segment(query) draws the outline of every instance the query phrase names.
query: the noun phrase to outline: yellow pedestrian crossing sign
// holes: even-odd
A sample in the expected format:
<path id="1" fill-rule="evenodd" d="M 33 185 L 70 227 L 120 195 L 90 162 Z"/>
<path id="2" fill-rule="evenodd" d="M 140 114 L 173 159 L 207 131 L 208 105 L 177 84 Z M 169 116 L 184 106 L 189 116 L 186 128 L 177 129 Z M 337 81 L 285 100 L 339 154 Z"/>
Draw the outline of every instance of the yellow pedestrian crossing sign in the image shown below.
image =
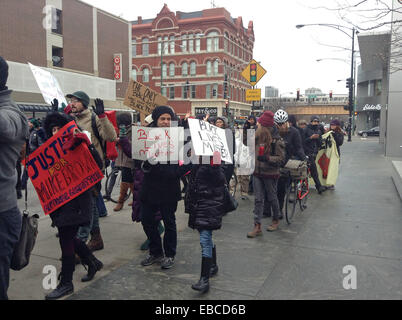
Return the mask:
<path id="1" fill-rule="evenodd" d="M 243 70 L 242 75 L 249 83 L 253 86 L 265 75 L 267 71 L 257 62 L 253 59 L 254 60 L 251 60 L 248 66 Z"/>

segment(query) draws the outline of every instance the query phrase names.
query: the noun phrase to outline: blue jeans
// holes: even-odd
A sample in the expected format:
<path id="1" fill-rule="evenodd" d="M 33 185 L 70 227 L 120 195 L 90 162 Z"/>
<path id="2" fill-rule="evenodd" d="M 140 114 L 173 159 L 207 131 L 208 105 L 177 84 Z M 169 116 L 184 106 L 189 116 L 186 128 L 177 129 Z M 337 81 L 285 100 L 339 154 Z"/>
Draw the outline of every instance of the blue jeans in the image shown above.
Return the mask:
<path id="1" fill-rule="evenodd" d="M 213 245 L 212 234 L 212 230 L 198 230 L 200 234 L 200 241 L 202 252 L 202 257 L 212 258 L 213 256 L 213 252 L 212 254 L 214 243 Z"/>
<path id="2" fill-rule="evenodd" d="M 78 231 L 77 234 L 77 238 L 85 242 L 89 239 L 90 231 L 94 229 L 95 228 L 99 228 L 99 215 L 96 200 L 98 199 L 94 197 L 93 196 L 92 203 L 92 211 L 91 220 L 89 224 L 85 226 L 81 226 Z"/>
<path id="3" fill-rule="evenodd" d="M 170 203 L 165 203 L 161 205 L 152 205 L 144 203 L 141 203 L 141 221 L 144 230 L 150 242 L 149 248 L 150 252 L 150 255 L 157 256 L 161 256 L 165 252 L 166 257 L 175 257 L 177 244 L 177 234 L 175 213 L 177 209 L 177 202 Z M 159 220 L 154 217 L 160 210 L 165 229 L 163 240 L 163 249 L 162 244 L 161 237 L 158 230 Z"/>
<path id="4" fill-rule="evenodd" d="M 96 199 L 96 204 L 98 212 L 98 218 L 99 216 L 102 217 L 107 216 L 107 211 L 102 194 L 99 190 L 99 194 L 97 198 Z"/>
<path id="5" fill-rule="evenodd" d="M 19 210 L 16 206 L 15 208 L 0 213 L 0 300 L 8 300 L 7 292 L 9 285 L 9 273 L 10 265 L 15 245 L 18 241 L 20 236 L 22 223 L 22 217 Z"/>

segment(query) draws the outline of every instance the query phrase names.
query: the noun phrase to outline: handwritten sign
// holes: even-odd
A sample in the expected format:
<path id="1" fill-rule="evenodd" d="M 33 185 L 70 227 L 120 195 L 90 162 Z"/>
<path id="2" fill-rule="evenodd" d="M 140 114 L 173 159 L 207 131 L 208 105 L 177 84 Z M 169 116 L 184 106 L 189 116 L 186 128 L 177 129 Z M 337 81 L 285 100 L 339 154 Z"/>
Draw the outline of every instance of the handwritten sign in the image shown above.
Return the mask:
<path id="1" fill-rule="evenodd" d="M 149 88 L 138 82 L 131 80 L 128 87 L 125 98 L 124 105 L 125 105 L 143 114 L 147 115 L 151 114 L 154 109 L 158 106 L 167 105 L 168 99 L 155 91 Z"/>
<path id="2" fill-rule="evenodd" d="M 134 126 L 132 130 L 132 155 L 133 159 L 142 160 L 156 159 L 159 162 L 177 162 L 183 159 L 184 131 L 182 127 L 157 128 L 143 127 L 138 127 Z"/>
<path id="3" fill-rule="evenodd" d="M 50 105 L 55 98 L 57 99 L 60 105 L 63 103 L 67 104 L 64 93 L 63 93 L 57 80 L 51 73 L 43 69 L 28 63 L 44 99 L 46 103 Z"/>
<path id="4" fill-rule="evenodd" d="M 217 151 L 221 154 L 221 160 L 227 162 L 232 163 L 231 155 L 229 149 L 226 137 L 226 132 L 224 130 L 204 121 L 196 119 L 188 119 L 189 126 L 191 134 L 191 138 L 194 150 L 197 156 L 213 156 L 214 152 Z"/>
<path id="5" fill-rule="evenodd" d="M 81 144 L 72 151 L 65 151 L 62 149 L 63 141 L 62 135 L 68 132 L 74 131 L 77 127 L 74 120 L 65 126 L 55 135 L 49 139 L 29 156 L 27 163 L 28 174 L 38 195 L 41 204 L 45 214 L 48 215 L 89 189 L 102 180 L 103 175 L 85 144 Z"/>

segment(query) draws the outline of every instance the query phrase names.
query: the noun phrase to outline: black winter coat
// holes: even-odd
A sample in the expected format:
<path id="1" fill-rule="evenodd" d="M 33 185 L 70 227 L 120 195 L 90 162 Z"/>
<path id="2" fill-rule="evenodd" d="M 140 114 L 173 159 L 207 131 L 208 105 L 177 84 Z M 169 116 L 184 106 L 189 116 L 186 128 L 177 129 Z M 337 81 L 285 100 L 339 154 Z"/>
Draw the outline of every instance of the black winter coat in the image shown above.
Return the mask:
<path id="1" fill-rule="evenodd" d="M 339 157 L 340 157 L 340 146 L 343 144 L 344 140 L 344 136 L 342 132 L 334 132 L 333 130 L 332 134 L 336 143 L 337 148 Z"/>
<path id="2" fill-rule="evenodd" d="M 222 218 L 225 212 L 225 187 L 226 181 L 222 166 L 200 165 L 195 165 L 192 170 L 185 200 L 185 212 L 190 214 L 188 224 L 190 228 L 201 230 L 216 230 L 221 228 Z"/>
<path id="3" fill-rule="evenodd" d="M 321 137 L 325 132 L 325 131 L 322 125 L 312 126 L 314 125 L 309 124 L 304 130 L 304 150 L 306 155 L 316 155 L 318 152 L 320 148 L 321 144 Z M 321 136 L 317 139 L 313 139 L 309 138 L 314 134 L 318 134 Z"/>
<path id="4" fill-rule="evenodd" d="M 286 158 L 284 164 L 286 164 L 289 159 L 305 160 L 305 155 L 301 137 L 299 131 L 295 128 L 291 126 L 290 125 L 288 133 L 283 137 L 285 143 L 286 151 Z"/>

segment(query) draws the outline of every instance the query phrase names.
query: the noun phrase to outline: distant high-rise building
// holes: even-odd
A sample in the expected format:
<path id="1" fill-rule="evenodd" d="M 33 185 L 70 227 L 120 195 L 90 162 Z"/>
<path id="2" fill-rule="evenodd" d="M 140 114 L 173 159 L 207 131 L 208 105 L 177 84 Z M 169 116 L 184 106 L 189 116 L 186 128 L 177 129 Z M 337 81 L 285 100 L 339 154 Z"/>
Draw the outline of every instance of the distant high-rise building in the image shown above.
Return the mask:
<path id="1" fill-rule="evenodd" d="M 321 89 L 312 87 L 313 88 L 309 88 L 305 90 L 305 96 L 325 96 L 325 95 L 322 91 Z"/>
<path id="2" fill-rule="evenodd" d="M 267 86 L 266 88 L 265 86 L 265 96 L 266 98 L 273 97 L 278 97 L 279 93 L 279 90 L 276 88 L 271 86 Z"/>

